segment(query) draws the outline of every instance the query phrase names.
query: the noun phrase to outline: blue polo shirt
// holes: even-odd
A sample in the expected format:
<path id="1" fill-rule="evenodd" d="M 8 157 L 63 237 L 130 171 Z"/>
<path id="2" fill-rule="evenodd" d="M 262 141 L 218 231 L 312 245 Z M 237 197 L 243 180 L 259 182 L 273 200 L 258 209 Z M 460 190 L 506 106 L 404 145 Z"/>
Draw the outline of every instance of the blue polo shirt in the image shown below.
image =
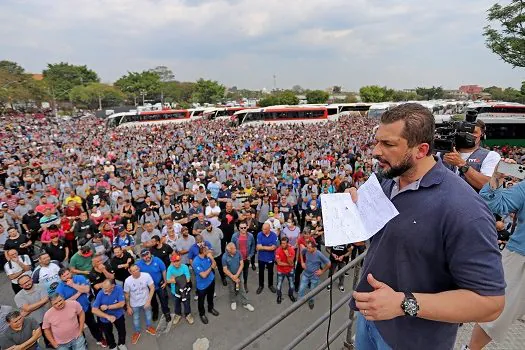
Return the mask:
<path id="1" fill-rule="evenodd" d="M 140 269 L 140 271 L 150 274 L 153 280 L 155 285 L 155 289 L 159 289 L 160 285 L 163 280 L 163 272 L 166 271 L 166 267 L 163 261 L 157 257 L 152 256 L 150 263 L 146 264 L 145 260 L 140 259 L 136 264 Z"/>
<path id="2" fill-rule="evenodd" d="M 268 246 L 273 246 L 277 247 L 277 243 L 278 239 L 277 235 L 271 230 L 270 233 L 267 237 L 262 231 L 257 234 L 257 244 L 259 245 L 270 247 Z M 263 262 L 270 263 L 274 262 L 275 258 L 275 251 L 267 251 L 260 250 L 258 253 L 258 260 Z"/>
<path id="3" fill-rule="evenodd" d="M 240 266 L 240 263 L 242 259 L 240 254 L 237 250 L 233 256 L 229 253 L 227 252 L 223 254 L 222 258 L 222 262 L 223 266 L 228 268 L 228 269 L 232 274 L 236 274 Z"/>
<path id="4" fill-rule="evenodd" d="M 116 304 L 125 301 L 124 293 L 122 287 L 118 285 L 115 285 L 113 291 L 109 294 L 105 294 L 101 288 L 98 293 L 93 303 L 93 307 L 98 308 L 102 305 L 107 305 L 107 306 Z M 124 315 L 124 308 L 117 309 L 108 309 L 102 312 L 114 316 L 118 319 Z M 99 316 L 100 321 L 104 323 L 109 323 L 108 319 Z"/>
<path id="5" fill-rule="evenodd" d="M 188 259 L 191 260 L 195 259 L 196 255 L 197 257 L 199 253 L 199 246 L 195 242 L 190 248 L 188 252 Z M 211 250 L 213 249 L 211 244 L 209 241 L 203 240 L 204 244 Z"/>
<path id="6" fill-rule="evenodd" d="M 60 295 L 66 300 L 68 299 L 77 293 L 77 290 L 67 285 L 65 282 L 61 281 L 57 287 L 56 292 Z M 83 293 L 75 300 L 81 305 L 84 312 L 86 312 L 90 308 L 90 304 L 89 299 L 87 293 Z M 90 282 L 82 275 L 74 275 L 72 279 L 75 284 L 82 285 L 86 285 L 90 286 Z"/>
<path id="7" fill-rule="evenodd" d="M 376 279 L 387 284 L 396 291 L 409 291 L 415 293 L 437 293 L 459 289 L 466 289 L 483 296 L 500 296 L 505 294 L 505 284 L 500 253 L 497 244 L 497 236 L 494 217 L 480 196 L 461 178 L 446 168 L 439 158 L 433 168 L 422 177 L 414 189 L 402 190 L 391 198 L 392 191 L 397 192 L 395 180 L 381 179 L 381 187 L 400 213 L 372 238 L 362 270 L 362 276 L 372 273 Z M 388 321 L 373 322 L 390 348 L 406 350 L 419 349 L 433 350 L 453 349 L 458 329 L 457 324 L 406 317 L 402 316 Z M 371 292 L 372 288 L 368 283 L 366 278 L 362 278 L 355 289 L 360 292 Z M 354 299 L 350 305 L 356 310 Z"/>
<path id="8" fill-rule="evenodd" d="M 200 272 L 203 272 L 210 268 L 212 262 L 210 258 L 208 257 L 201 258 L 200 256 L 196 256 L 193 261 L 192 267 L 195 272 L 196 280 L 196 288 L 199 290 L 204 290 L 214 281 L 215 277 L 213 269 L 206 278 L 200 277 Z"/>

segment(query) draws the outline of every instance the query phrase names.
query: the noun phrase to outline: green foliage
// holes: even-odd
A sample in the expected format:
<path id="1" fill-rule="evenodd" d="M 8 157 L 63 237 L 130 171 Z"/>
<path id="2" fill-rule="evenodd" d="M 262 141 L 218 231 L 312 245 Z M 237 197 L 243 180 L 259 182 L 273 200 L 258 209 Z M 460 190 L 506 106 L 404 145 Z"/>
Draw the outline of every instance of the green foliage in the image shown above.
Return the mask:
<path id="1" fill-rule="evenodd" d="M 397 90 L 393 92 L 392 96 L 392 100 L 396 102 L 408 101 L 412 101 L 420 99 L 420 98 L 417 93 L 413 92 L 407 92 L 399 90 Z"/>
<path id="2" fill-rule="evenodd" d="M 427 88 L 421 87 L 416 88 L 416 93 L 421 99 L 425 100 L 429 100 L 440 99 L 444 98 L 444 91 L 442 87 L 441 86 L 437 87 L 432 86 L 431 88 Z"/>
<path id="3" fill-rule="evenodd" d="M 276 105 L 296 105 L 300 102 L 298 98 L 293 91 L 289 90 L 275 92 L 274 93 L 265 97 L 259 100 L 258 104 L 260 107 L 264 107 Z"/>
<path id="4" fill-rule="evenodd" d="M 193 97 L 194 101 L 202 104 L 205 103 L 216 103 L 224 98 L 226 89 L 222 84 L 220 84 L 216 81 L 209 80 L 205 80 L 201 78 L 196 82 Z"/>
<path id="5" fill-rule="evenodd" d="M 329 98 L 329 93 L 321 90 L 311 90 L 306 93 L 306 98 L 309 104 L 323 104 L 327 102 Z"/>
<path id="6" fill-rule="evenodd" d="M 395 91 L 386 87 L 382 87 L 375 85 L 369 86 L 364 86 L 360 88 L 360 97 L 363 102 L 381 102 L 390 101 L 392 98 Z"/>
<path id="7" fill-rule="evenodd" d="M 149 71 L 144 71 L 142 72 L 129 72 L 125 75 L 118 79 L 114 84 L 117 87 L 123 92 L 127 94 L 129 98 L 134 98 L 135 100 L 142 94 L 147 97 L 152 97 L 157 95 L 160 91 L 161 84 L 161 80 L 160 76 L 156 73 Z"/>
<path id="8" fill-rule="evenodd" d="M 294 85 L 291 90 L 296 94 L 301 94 L 305 92 L 305 88 L 304 90 L 300 85 Z"/>
<path id="9" fill-rule="evenodd" d="M 53 94 L 57 100 L 67 100 L 70 92 L 75 86 L 88 84 L 101 81 L 100 80 L 97 73 L 92 70 L 88 69 L 86 65 L 81 66 L 79 65 L 72 65 L 68 63 L 63 62 L 55 64 L 48 64 L 46 69 L 43 71 L 44 79 L 49 86 Z"/>
<path id="10" fill-rule="evenodd" d="M 483 92 L 491 94 L 491 99 L 505 101 L 510 102 L 514 102 L 525 103 L 525 96 L 524 92 L 525 82 L 523 82 L 520 90 L 515 89 L 511 87 L 504 89 L 496 86 L 492 86 L 484 89 Z"/>
<path id="11" fill-rule="evenodd" d="M 121 91 L 113 86 L 99 83 L 92 83 L 85 86 L 77 86 L 72 89 L 70 93 L 70 99 L 75 103 L 86 107 L 92 109 L 108 106 L 114 106 L 119 104 L 124 100 L 125 96 Z"/>
<path id="12" fill-rule="evenodd" d="M 355 103 L 359 102 L 357 96 L 354 94 L 348 94 L 344 102 L 347 103 Z"/>
<path id="13" fill-rule="evenodd" d="M 25 73 L 25 72 L 24 68 L 19 65 L 18 64 L 18 63 L 6 60 L 2 60 L 1 62 L 0 60 L 0 70 L 8 73 L 13 75 L 17 75 L 19 76 Z"/>
<path id="14" fill-rule="evenodd" d="M 184 82 L 173 81 L 167 82 L 162 84 L 162 87 L 165 101 L 170 102 L 176 102 L 178 103 L 191 101 L 192 96 L 195 91 L 195 83 L 191 82 Z"/>
<path id="15" fill-rule="evenodd" d="M 149 72 L 157 74 L 159 77 L 161 82 L 171 82 L 175 80 L 175 76 L 172 70 L 165 66 L 158 66 L 154 68 L 149 70 Z"/>
<path id="16" fill-rule="evenodd" d="M 40 103 L 48 97 L 48 88 L 44 81 L 37 81 L 33 79 L 31 74 L 26 74 L 24 69 L 15 62 L 7 61 L 0 61 L 0 109 L 4 109 L 10 105 L 31 102 Z"/>
<path id="17" fill-rule="evenodd" d="M 524 27 L 525 23 L 525 2 L 522 0 L 512 0 L 510 4 L 503 6 L 499 4 L 494 4 L 488 11 L 487 20 L 496 24 L 496 28 L 490 25 L 486 26 L 483 34 L 486 40 L 486 46 L 499 56 L 504 61 L 516 67 L 525 67 L 525 32 Z"/>

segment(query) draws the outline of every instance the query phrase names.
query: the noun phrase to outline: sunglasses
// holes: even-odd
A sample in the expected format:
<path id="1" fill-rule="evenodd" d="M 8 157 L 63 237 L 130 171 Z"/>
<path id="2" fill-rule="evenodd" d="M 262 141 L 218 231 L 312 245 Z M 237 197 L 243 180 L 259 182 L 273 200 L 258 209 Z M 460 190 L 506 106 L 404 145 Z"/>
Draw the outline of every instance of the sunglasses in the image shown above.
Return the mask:
<path id="1" fill-rule="evenodd" d="M 247 229 L 247 227 L 239 227 L 239 229 L 244 230 L 242 229 Z"/>

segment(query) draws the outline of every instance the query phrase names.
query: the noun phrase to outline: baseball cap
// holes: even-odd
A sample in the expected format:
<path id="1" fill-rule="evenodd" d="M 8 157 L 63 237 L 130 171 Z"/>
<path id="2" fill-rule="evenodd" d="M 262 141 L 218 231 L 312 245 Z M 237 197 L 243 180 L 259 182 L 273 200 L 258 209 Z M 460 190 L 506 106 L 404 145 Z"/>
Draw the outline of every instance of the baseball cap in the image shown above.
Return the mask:
<path id="1" fill-rule="evenodd" d="M 213 224 L 209 221 L 207 220 L 203 223 L 205 223 L 205 226 L 210 226 Z"/>
<path id="2" fill-rule="evenodd" d="M 145 248 L 144 247 L 141 251 L 140 255 L 142 256 L 146 256 L 146 255 L 150 254 L 150 253 L 149 249 Z"/>
<path id="3" fill-rule="evenodd" d="M 180 255 L 176 254 L 174 254 L 170 257 L 170 261 L 172 262 L 176 262 L 181 260 L 181 259 Z"/>
<path id="4" fill-rule="evenodd" d="M 4 202 L 2 202 L 1 205 L 2 208 L 8 208 L 8 204 Z"/>
<path id="5" fill-rule="evenodd" d="M 273 217 L 274 215 L 274 213 L 273 212 L 269 212 L 268 215 L 269 217 Z"/>

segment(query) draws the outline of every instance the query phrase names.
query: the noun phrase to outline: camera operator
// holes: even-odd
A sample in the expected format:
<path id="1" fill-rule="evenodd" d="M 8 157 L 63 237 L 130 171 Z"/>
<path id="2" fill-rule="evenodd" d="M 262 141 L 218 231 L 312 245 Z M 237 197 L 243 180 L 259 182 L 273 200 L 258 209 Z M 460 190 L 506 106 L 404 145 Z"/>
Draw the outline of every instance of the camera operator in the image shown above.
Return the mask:
<path id="1" fill-rule="evenodd" d="M 452 152 L 441 154 L 445 166 L 460 176 L 478 192 L 490 179 L 493 174 L 495 168 L 500 160 L 499 154 L 493 151 L 480 147 L 482 138 L 484 137 L 486 128 L 484 122 L 478 119 L 475 123 L 474 133 L 472 133 L 475 138 L 475 146 L 468 148 L 462 148 L 460 147 L 454 148 Z"/>

